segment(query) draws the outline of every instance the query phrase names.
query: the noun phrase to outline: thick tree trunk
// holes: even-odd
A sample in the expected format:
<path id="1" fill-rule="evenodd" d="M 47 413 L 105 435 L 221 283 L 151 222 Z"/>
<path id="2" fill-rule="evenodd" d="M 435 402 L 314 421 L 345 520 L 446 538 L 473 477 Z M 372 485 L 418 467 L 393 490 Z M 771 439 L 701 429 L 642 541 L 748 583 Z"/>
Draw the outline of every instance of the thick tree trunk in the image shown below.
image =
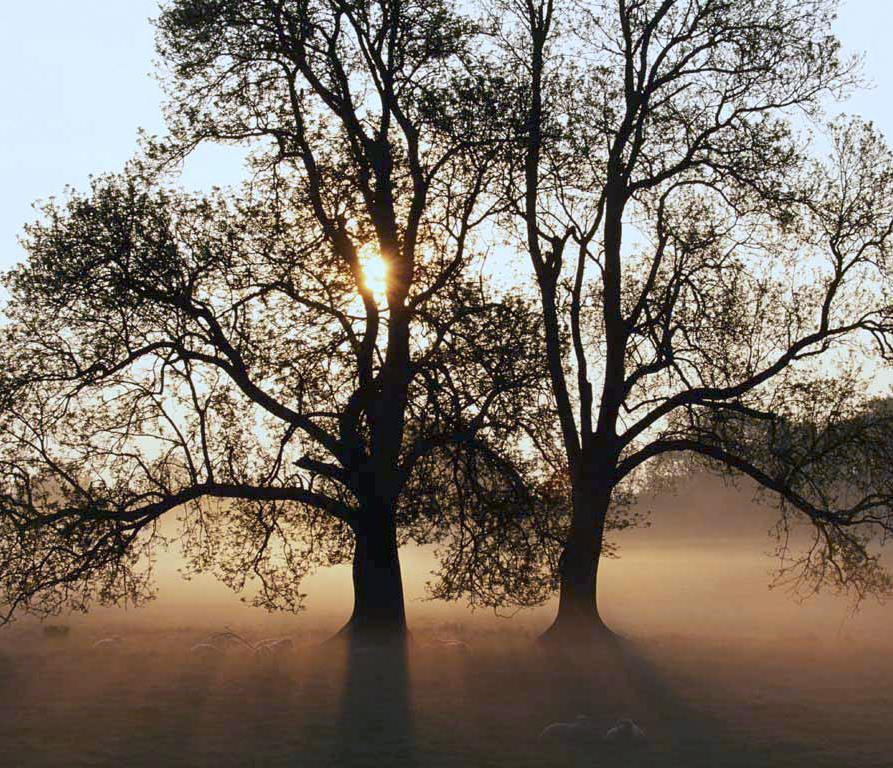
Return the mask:
<path id="1" fill-rule="evenodd" d="M 574 512 L 570 531 L 561 556 L 559 605 L 555 620 L 543 636 L 544 640 L 573 643 L 586 642 L 614 637 L 601 618 L 598 605 L 598 571 L 603 547 L 605 522 L 610 501 L 610 492 L 574 493 Z"/>
<path id="2" fill-rule="evenodd" d="M 380 515 L 376 523 L 367 523 L 355 529 L 355 547 L 353 563 L 354 608 L 350 619 L 340 634 L 353 639 L 376 641 L 403 640 L 406 635 L 406 625 L 403 590 L 395 525 L 390 515 Z"/>

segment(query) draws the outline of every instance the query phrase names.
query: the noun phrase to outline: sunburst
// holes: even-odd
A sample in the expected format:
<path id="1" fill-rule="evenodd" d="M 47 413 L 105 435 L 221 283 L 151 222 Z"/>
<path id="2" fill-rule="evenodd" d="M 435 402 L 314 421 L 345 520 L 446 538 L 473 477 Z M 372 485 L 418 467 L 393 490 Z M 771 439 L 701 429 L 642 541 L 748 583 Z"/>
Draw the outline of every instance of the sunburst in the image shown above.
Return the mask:
<path id="1" fill-rule="evenodd" d="M 360 249 L 359 255 L 364 287 L 371 291 L 377 302 L 381 302 L 386 298 L 388 280 L 389 266 L 376 246 L 372 244 L 368 244 Z"/>

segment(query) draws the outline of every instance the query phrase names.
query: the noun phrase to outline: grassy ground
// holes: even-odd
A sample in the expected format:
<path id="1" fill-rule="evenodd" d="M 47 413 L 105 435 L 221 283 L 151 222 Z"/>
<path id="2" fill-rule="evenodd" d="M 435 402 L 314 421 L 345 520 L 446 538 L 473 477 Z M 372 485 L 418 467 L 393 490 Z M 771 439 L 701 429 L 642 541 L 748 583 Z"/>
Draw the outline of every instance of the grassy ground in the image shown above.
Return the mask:
<path id="1" fill-rule="evenodd" d="M 258 658 L 236 647 L 220 659 L 198 660 L 187 650 L 205 634 L 197 629 L 125 633 L 120 649 L 92 649 L 94 637 L 78 631 L 63 639 L 48 638 L 35 629 L 0 636 L 0 766 L 190 766 L 214 768 L 240 766 L 507 766 L 676 766 L 695 767 L 794 766 L 867 768 L 893 765 L 893 666 L 889 654 L 842 647 L 817 649 L 808 639 L 789 644 L 709 643 L 678 637 L 656 638 L 586 653 L 558 654 L 512 633 L 464 636 L 467 646 L 437 644 L 432 633 L 418 632 L 406 657 L 373 650 L 350 654 L 310 637 L 297 638 L 296 649 L 276 658 Z M 543 745 L 537 736 L 548 723 L 580 715 L 589 714 L 602 730 L 619 717 L 631 716 L 645 728 L 649 742 L 639 749 L 610 748 L 597 742 L 577 746 Z"/>

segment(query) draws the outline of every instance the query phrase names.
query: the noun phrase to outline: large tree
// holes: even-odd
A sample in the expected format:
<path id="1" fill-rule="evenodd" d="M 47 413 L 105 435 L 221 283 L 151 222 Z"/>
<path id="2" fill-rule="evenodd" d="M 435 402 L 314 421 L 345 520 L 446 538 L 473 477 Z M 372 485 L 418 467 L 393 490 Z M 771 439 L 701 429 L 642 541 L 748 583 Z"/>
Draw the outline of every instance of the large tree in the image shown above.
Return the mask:
<path id="1" fill-rule="evenodd" d="M 487 99 L 487 71 L 473 68 L 475 28 L 443 3 L 276 0 L 174 0 L 160 13 L 158 41 L 168 87 L 170 135 L 124 174 L 96 179 L 90 192 L 47 205 L 24 239 L 30 259 L 7 277 L 10 299 L 3 336 L 2 495 L 0 499 L 0 591 L 4 617 L 19 609 L 44 613 L 101 600 L 137 599 L 146 595 L 153 551 L 163 539 L 179 538 L 197 569 L 212 568 L 237 589 L 257 579 L 257 601 L 268 606 L 300 607 L 299 580 L 310 568 L 352 557 L 355 605 L 349 627 L 403 633 L 405 621 L 398 548 L 404 540 L 437 541 L 462 522 L 473 498 L 477 509 L 523 509 L 526 496 L 510 428 L 522 417 L 521 391 L 536 380 L 536 327 L 522 301 L 494 296 L 479 272 L 485 253 L 474 235 L 493 201 L 484 194 L 493 175 L 500 108 Z M 207 141 L 249 145 L 252 180 L 237 190 L 198 197 L 163 189 L 166 166 Z"/>
<path id="2" fill-rule="evenodd" d="M 889 589 L 870 541 L 893 530 L 889 473 L 840 473 L 840 467 L 879 466 L 889 459 L 890 417 L 864 404 L 891 350 L 893 315 L 890 251 L 893 233 L 893 158 L 871 125 L 841 120 L 821 134 L 822 103 L 856 82 L 854 62 L 842 61 L 831 31 L 835 3 L 830 0 L 611 0 L 564 4 L 548 0 L 522 0 L 498 4 L 499 49 L 523 96 L 504 176 L 510 227 L 530 258 L 540 296 L 547 353 L 544 363 L 552 384 L 573 504 L 560 562 L 560 604 L 550 637 L 603 634 L 596 598 L 598 566 L 609 512 L 618 490 L 651 458 L 681 454 L 748 477 L 814 526 L 818 536 L 809 557 L 799 561 L 809 577 L 863 593 Z M 830 146 L 828 162 L 817 162 L 814 146 Z"/>

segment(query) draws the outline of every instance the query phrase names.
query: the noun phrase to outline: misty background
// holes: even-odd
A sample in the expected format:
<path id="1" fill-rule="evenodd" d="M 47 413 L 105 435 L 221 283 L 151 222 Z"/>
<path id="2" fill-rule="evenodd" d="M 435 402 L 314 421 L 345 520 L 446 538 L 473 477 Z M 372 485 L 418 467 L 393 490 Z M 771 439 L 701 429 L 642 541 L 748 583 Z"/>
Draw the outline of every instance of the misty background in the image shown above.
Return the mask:
<path id="1" fill-rule="evenodd" d="M 34 218 L 33 201 L 64 194 L 66 184 L 85 189 L 91 175 L 119 169 L 135 152 L 139 127 L 151 134 L 164 133 L 161 89 L 152 76 L 154 0 L 83 0 L 77 4 L 64 0 L 28 4 L 5 1 L 0 26 L 0 65 L 6 74 L 0 84 L 0 179 L 0 269 L 8 269 L 25 255 L 17 241 L 24 224 Z M 614 537 L 622 556 L 602 564 L 601 598 L 606 622 L 624 633 L 640 634 L 697 632 L 719 637 L 808 640 L 813 645 L 839 642 L 882 645 L 893 629 L 893 609 L 870 602 L 855 613 L 848 599 L 820 594 L 800 605 L 786 589 L 768 589 L 777 563 L 771 531 L 778 517 L 774 509 L 754 502 L 754 488 L 745 482 L 731 489 L 715 478 L 697 477 L 679 485 L 674 493 L 643 501 L 651 526 Z M 96 610 L 93 621 L 241 623 L 272 621 L 337 628 L 351 612 L 350 566 L 323 570 L 304 582 L 308 611 L 297 618 L 270 617 L 250 607 L 208 575 L 185 582 L 177 572 L 182 563 L 176 550 L 161 556 L 156 566 L 158 600 L 139 611 Z M 893 10 L 889 0 L 849 0 L 843 3 L 836 28 L 846 53 L 864 55 L 864 73 L 872 87 L 842 105 L 829 105 L 829 113 L 856 112 L 875 122 L 884 134 L 893 137 L 893 53 L 889 41 Z M 407 547 L 401 553 L 410 622 L 458 620 L 472 624 L 506 626 L 487 611 L 471 615 L 464 606 L 425 601 L 425 584 L 435 560 L 430 550 Z M 188 189 L 205 190 L 238 182 L 243 172 L 241 151 L 205 145 L 187 161 L 180 183 Z M 513 623 L 534 632 L 546 628 L 554 606 L 515 615 Z"/>

